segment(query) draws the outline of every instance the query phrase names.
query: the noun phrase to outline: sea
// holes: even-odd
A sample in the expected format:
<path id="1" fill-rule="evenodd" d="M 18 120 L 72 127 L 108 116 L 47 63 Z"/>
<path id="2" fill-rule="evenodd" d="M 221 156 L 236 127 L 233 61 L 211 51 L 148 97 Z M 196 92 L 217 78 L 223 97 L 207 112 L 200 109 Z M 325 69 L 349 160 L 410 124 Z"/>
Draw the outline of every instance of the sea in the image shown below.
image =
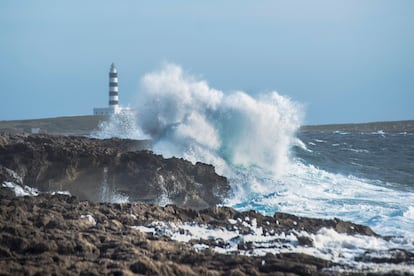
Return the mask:
<path id="1" fill-rule="evenodd" d="M 251 192 L 250 196 L 245 196 L 249 200 L 230 201 L 233 207 L 240 209 L 254 209 L 270 215 L 274 212 L 278 211 L 313 217 L 332 218 L 336 217 L 342 219 L 370 226 L 373 230 L 382 235 L 391 235 L 414 236 L 414 133 L 387 133 L 382 131 L 370 132 L 316 131 L 318 132 L 299 132 L 295 135 L 300 142 L 291 148 L 291 159 L 290 168 L 285 175 L 274 178 L 267 178 L 257 177 L 270 188 L 257 193 Z"/>
<path id="2" fill-rule="evenodd" d="M 393 236 L 394 240 L 388 245 L 366 240 L 352 243 L 349 238 L 341 239 L 329 232 L 321 233 L 321 237 L 329 237 L 338 242 L 334 247 L 341 250 L 345 248 L 382 249 L 398 247 L 414 252 L 414 132 L 388 132 L 380 130 L 372 132 L 316 131 L 302 131 L 300 127 L 306 117 L 303 105 L 275 91 L 260 93 L 248 93 L 241 91 L 224 92 L 211 87 L 208 82 L 174 64 L 167 64 L 159 70 L 147 74 L 142 78 L 133 112 L 115 115 L 107 122 L 102 123 L 94 137 L 106 138 L 114 136 L 133 139 L 153 139 L 153 151 L 167 157 L 177 156 L 195 162 L 199 161 L 215 165 L 216 172 L 227 177 L 232 188 L 231 194 L 226 197 L 223 204 L 241 211 L 254 210 L 267 215 L 272 215 L 276 212 L 284 212 L 302 216 L 331 219 L 336 218 L 369 226 L 377 233 L 384 236 Z M 328 248 L 328 243 L 320 247 Z"/>
<path id="3" fill-rule="evenodd" d="M 241 91 L 225 92 L 213 88 L 205 81 L 175 64 L 167 64 L 158 70 L 147 74 L 142 78 L 140 90 L 137 94 L 134 113 L 128 112 L 115 115 L 107 122 L 102 123 L 99 131 L 93 135 L 100 138 L 117 137 L 136 139 L 152 139 L 155 152 L 167 157 L 182 157 L 195 163 L 199 161 L 215 165 L 216 172 L 227 177 L 232 187 L 232 194 L 224 200 L 224 204 L 240 210 L 253 209 L 271 216 L 277 211 L 312 217 L 331 218 L 335 217 L 367 225 L 382 235 L 393 235 L 414 236 L 414 132 L 387 132 L 379 130 L 373 132 L 315 131 L 300 131 L 305 116 L 302 105 L 286 96 L 273 91 L 253 94 Z"/>

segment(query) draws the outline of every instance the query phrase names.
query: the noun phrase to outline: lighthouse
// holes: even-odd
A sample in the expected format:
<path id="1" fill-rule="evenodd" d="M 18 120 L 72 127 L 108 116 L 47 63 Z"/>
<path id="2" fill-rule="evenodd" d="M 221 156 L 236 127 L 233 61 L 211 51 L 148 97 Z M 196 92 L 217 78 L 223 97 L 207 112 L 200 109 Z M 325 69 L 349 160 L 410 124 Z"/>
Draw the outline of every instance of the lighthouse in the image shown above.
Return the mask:
<path id="1" fill-rule="evenodd" d="M 116 67 L 114 63 L 112 63 L 110 68 L 109 75 L 109 96 L 108 107 L 104 108 L 94 108 L 93 111 L 94 115 L 108 115 L 120 113 L 122 109 L 119 105 L 119 100 L 118 79 L 118 72 Z"/>
<path id="2" fill-rule="evenodd" d="M 117 69 L 114 63 L 112 63 L 111 66 L 109 74 L 109 107 L 114 109 L 115 110 L 120 107 L 119 106 L 118 87 L 118 76 Z"/>

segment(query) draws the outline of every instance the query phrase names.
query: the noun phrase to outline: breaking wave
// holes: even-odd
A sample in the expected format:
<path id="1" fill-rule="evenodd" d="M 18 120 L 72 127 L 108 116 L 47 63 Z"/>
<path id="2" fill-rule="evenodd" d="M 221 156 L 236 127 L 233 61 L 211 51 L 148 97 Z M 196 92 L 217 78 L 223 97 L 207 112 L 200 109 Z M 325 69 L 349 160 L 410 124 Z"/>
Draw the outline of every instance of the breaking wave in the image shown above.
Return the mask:
<path id="1" fill-rule="evenodd" d="M 141 83 L 141 90 L 138 96 L 136 120 L 143 133 L 150 136 L 153 141 L 153 150 L 167 157 L 175 156 L 184 158 L 195 163 L 199 161 L 214 165 L 218 173 L 224 175 L 229 179 L 233 193 L 227 204 L 246 201 L 258 193 L 268 193 L 270 188 L 263 178 L 263 174 L 272 179 L 279 178 L 288 172 L 291 165 L 290 147 L 301 142 L 294 136 L 301 124 L 302 114 L 301 105 L 274 91 L 253 96 L 241 91 L 236 91 L 228 93 L 210 87 L 206 81 L 198 79 L 175 64 L 167 64 L 161 70 L 150 73 L 143 77 Z"/>
<path id="2" fill-rule="evenodd" d="M 253 191 L 266 191 L 268 187 L 261 181 L 256 181 L 255 174 L 268 175 L 273 178 L 282 176 L 287 172 L 291 162 L 290 147 L 301 143 L 294 135 L 300 126 L 302 117 L 301 105 L 274 91 L 253 96 L 241 91 L 227 93 L 210 87 L 206 81 L 198 79 L 175 64 L 168 64 L 159 70 L 145 75 L 141 81 L 141 88 L 138 94 L 134 112 L 114 115 L 109 121 L 102 124 L 99 132 L 94 134 L 95 137 L 106 138 L 115 136 L 123 138 L 140 139 L 152 138 L 153 142 L 153 151 L 167 157 L 181 157 L 193 162 L 199 161 L 215 165 L 217 172 L 229 178 L 233 188 L 234 198 L 242 199 Z"/>
<path id="3" fill-rule="evenodd" d="M 172 64 L 168 64 L 159 71 L 145 75 L 142 80 L 142 88 L 138 98 L 137 115 L 137 120 L 144 133 L 150 135 L 155 141 L 154 150 L 168 156 L 180 156 L 194 162 L 201 161 L 215 165 L 218 171 L 228 176 L 232 173 L 230 167 L 252 168 L 257 167 L 277 176 L 284 172 L 284 168 L 289 161 L 289 149 L 294 139 L 294 135 L 301 123 L 301 110 L 300 105 L 274 91 L 253 97 L 241 91 L 232 92 L 228 94 L 210 87 L 207 83 L 183 71 L 182 67 Z"/>
<path id="4" fill-rule="evenodd" d="M 176 156 L 195 162 L 200 161 L 214 165 L 218 173 L 226 176 L 229 180 L 234 194 L 224 203 L 240 210 L 253 209 L 270 215 L 276 211 L 289 212 L 299 215 L 330 218 L 337 217 L 370 226 L 380 234 L 411 236 L 410 232 L 414 231 L 414 223 L 406 218 L 411 217 L 414 193 L 406 193 L 385 187 L 383 183 L 375 178 L 370 180 L 348 175 L 329 172 L 317 167 L 311 159 L 307 160 L 293 156 L 294 149 L 317 155 L 300 140 L 295 135 L 301 123 L 303 111 L 300 104 L 274 91 L 261 94 L 250 95 L 242 91 L 238 91 L 227 93 L 210 87 L 207 82 L 196 77 L 174 64 L 167 64 L 159 70 L 148 74 L 142 78 L 134 113 L 114 116 L 109 122 L 103 124 L 98 136 L 115 136 L 134 139 L 153 139 L 153 151 L 166 157 Z M 307 143 L 312 147 L 317 143 L 326 143 L 325 139 Z"/>

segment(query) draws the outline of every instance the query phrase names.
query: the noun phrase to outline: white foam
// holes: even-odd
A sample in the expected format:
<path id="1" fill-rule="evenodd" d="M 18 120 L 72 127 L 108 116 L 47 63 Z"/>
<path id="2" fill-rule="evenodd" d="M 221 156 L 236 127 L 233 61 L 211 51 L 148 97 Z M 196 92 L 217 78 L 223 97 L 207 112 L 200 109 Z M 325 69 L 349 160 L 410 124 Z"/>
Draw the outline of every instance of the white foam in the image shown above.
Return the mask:
<path id="1" fill-rule="evenodd" d="M 39 193 L 40 192 L 36 189 L 25 185 L 21 185 L 11 182 L 5 182 L 1 185 L 4 187 L 5 187 L 9 188 L 13 190 L 16 196 L 20 197 L 23 196 L 37 196 Z"/>
<path id="2" fill-rule="evenodd" d="M 5 171 L 14 181 L 16 183 L 19 185 L 21 185 L 23 182 L 23 178 L 14 171 L 8 168 L 4 167 L 2 168 L 6 170 Z"/>
<path id="3" fill-rule="evenodd" d="M 376 232 L 383 235 L 400 235 L 414 238 L 414 220 L 409 218 L 412 214 L 412 202 L 414 202 L 414 193 L 396 190 L 383 186 L 365 179 L 326 172 L 311 165 L 305 165 L 298 161 L 291 164 L 288 174 L 278 178 L 256 173 L 251 173 L 246 176 L 232 179 L 238 188 L 235 196 L 227 200 L 226 204 L 241 210 L 255 209 L 272 216 L 275 211 L 286 212 L 311 217 L 331 218 L 335 217 L 370 226 Z"/>
<path id="4" fill-rule="evenodd" d="M 334 131 L 333 133 L 342 135 L 346 135 L 350 133 L 342 131 L 341 131 Z"/>
<path id="5" fill-rule="evenodd" d="M 414 220 L 414 206 L 409 206 L 407 210 L 403 213 L 403 215 L 405 218 Z"/>
<path id="6" fill-rule="evenodd" d="M 88 214 L 86 215 L 82 215 L 80 216 L 80 220 L 82 220 L 86 222 L 92 226 L 95 226 L 96 225 L 96 221 L 92 215 Z"/>
<path id="7" fill-rule="evenodd" d="M 109 119 L 100 123 L 98 127 L 98 130 L 90 134 L 90 137 L 100 139 L 108 139 L 114 137 L 129 139 L 140 140 L 150 138 L 146 135 L 144 135 L 142 131 L 139 127 L 136 120 L 136 113 L 129 109 L 127 111 L 111 115 Z"/>
<path id="8" fill-rule="evenodd" d="M 347 150 L 352 151 L 358 153 L 369 153 L 369 150 L 363 149 L 355 149 L 351 148 Z"/>
<path id="9" fill-rule="evenodd" d="M 26 185 L 17 184 L 12 182 L 5 182 L 1 185 L 4 187 L 12 189 L 15 194 L 17 197 L 26 196 L 38 196 L 39 194 L 40 193 L 38 189 L 30 187 Z M 70 196 L 71 196 L 70 192 L 66 191 L 53 191 L 49 193 L 53 195 L 58 194 Z"/>
<path id="10" fill-rule="evenodd" d="M 205 250 L 209 248 L 209 246 L 204 244 L 196 244 L 192 246 L 194 247 L 193 248 L 197 251 L 201 251 Z"/>
<path id="11" fill-rule="evenodd" d="M 216 89 L 209 87 L 205 81 L 196 78 L 185 72 L 178 65 L 168 64 L 159 71 L 148 74 L 143 77 L 141 90 L 138 97 L 138 121 L 144 132 L 150 135 L 155 141 L 154 150 L 165 155 L 183 157 L 192 161 L 201 161 L 214 164 L 219 172 L 229 175 L 228 164 L 245 167 L 257 166 L 276 174 L 284 172 L 284 166 L 288 161 L 290 145 L 294 142 L 294 134 L 300 125 L 301 114 L 299 105 L 286 97 L 279 95 L 276 91 L 254 97 L 240 91 L 226 94 Z"/>
<path id="12" fill-rule="evenodd" d="M 147 226 L 135 226 L 134 228 L 147 233 L 162 236 L 167 236 L 174 240 L 182 242 L 187 242 L 191 240 L 199 242 L 193 246 L 196 250 L 205 250 L 210 246 L 202 242 L 206 240 L 213 241 L 213 245 L 212 249 L 218 253 L 225 254 L 238 253 L 236 254 L 255 256 L 263 256 L 269 253 L 275 254 L 280 253 L 302 253 L 311 255 L 332 261 L 336 263 L 349 266 L 353 269 L 371 271 L 387 271 L 396 270 L 402 272 L 409 271 L 414 268 L 414 265 L 401 264 L 397 265 L 388 263 L 379 264 L 366 261 L 356 261 L 356 258 L 367 252 L 378 256 L 391 258 L 391 254 L 389 250 L 397 248 L 405 250 L 413 251 L 414 247 L 413 240 L 401 239 L 396 238 L 388 241 L 378 237 L 357 235 L 353 236 L 338 233 L 331 229 L 323 228 L 315 234 L 310 234 L 303 231 L 300 232 L 294 231 L 287 233 L 276 234 L 270 235 L 269 233 L 263 234 L 262 228 L 257 226 L 257 222 L 253 219 L 250 224 L 245 218 L 244 225 L 252 230 L 250 234 L 240 234 L 238 230 L 230 230 L 223 228 L 215 228 L 211 226 L 193 223 L 154 222 Z M 301 246 L 298 242 L 298 237 L 306 237 L 313 241 L 312 245 Z M 243 245 L 249 244 L 248 249 Z"/>
<path id="13" fill-rule="evenodd" d="M 57 195 L 56 194 L 62 195 L 71 196 L 71 193 L 68 191 L 55 191 L 50 193 L 53 195 Z"/>
<path id="14" fill-rule="evenodd" d="M 228 222 L 231 224 L 235 224 L 238 222 L 236 220 L 232 219 L 228 219 Z"/>
<path id="15" fill-rule="evenodd" d="M 305 143 L 300 140 L 301 139 L 295 138 L 297 139 L 294 139 L 293 145 L 297 146 L 302 149 L 309 152 L 313 152 L 312 150 L 308 149 Z M 310 143 L 307 144 L 311 145 L 315 145 L 314 143 L 310 142 Z"/>

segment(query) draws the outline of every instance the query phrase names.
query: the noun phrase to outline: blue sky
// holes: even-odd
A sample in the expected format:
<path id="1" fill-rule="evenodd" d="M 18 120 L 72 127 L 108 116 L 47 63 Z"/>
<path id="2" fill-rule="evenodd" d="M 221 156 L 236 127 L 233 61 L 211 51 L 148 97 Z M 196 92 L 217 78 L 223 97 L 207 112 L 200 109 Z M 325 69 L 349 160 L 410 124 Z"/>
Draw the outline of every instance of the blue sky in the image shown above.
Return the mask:
<path id="1" fill-rule="evenodd" d="M 107 75 L 111 61 L 118 65 L 120 84 L 120 99 L 123 104 L 133 103 L 142 76 L 161 67 L 164 62 L 173 62 L 208 82 L 211 87 L 227 92 L 242 90 L 252 94 L 275 90 L 303 104 L 306 109 L 305 123 L 312 124 L 414 119 L 414 1 L 349 0 L 339 1 L 183 1 L 108 1 L 100 0 L 78 1 L 62 1 L 50 0 L 28 1 L 2 0 L 0 4 L 0 72 L 2 105 L 0 111 L 0 120 L 22 119 L 91 114 L 93 107 L 105 106 L 107 102 Z"/>

